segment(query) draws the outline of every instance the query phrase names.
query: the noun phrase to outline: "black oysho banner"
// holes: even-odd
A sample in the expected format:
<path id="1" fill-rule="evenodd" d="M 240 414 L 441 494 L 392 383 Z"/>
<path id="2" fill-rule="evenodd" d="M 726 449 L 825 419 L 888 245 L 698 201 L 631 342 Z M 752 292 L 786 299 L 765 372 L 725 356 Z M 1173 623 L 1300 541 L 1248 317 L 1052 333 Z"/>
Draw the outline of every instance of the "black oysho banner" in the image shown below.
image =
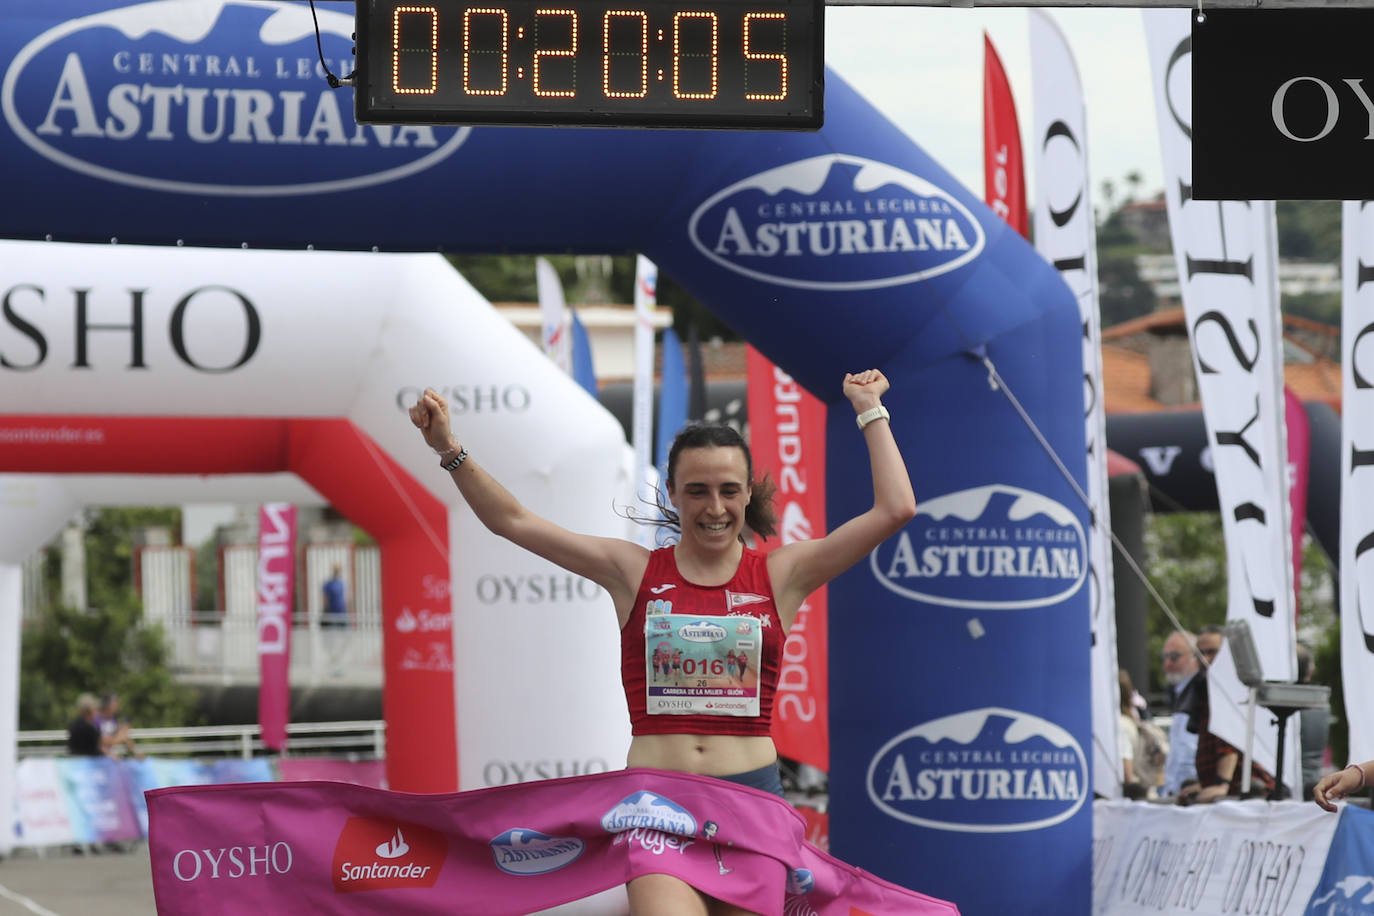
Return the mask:
<path id="1" fill-rule="evenodd" d="M 1374 66 L 1370 59 L 1368 37 L 1374 29 L 1374 9 L 1287 9 L 1283 10 L 1208 10 L 1203 17 L 1192 16 L 1192 57 L 1193 197 L 1201 199 L 1365 199 L 1374 197 L 1374 170 L 1368 166 L 1374 150 Z M 1188 91 L 1180 86 L 1170 86 L 1171 93 Z M 1174 118 L 1183 114 L 1171 103 Z"/>

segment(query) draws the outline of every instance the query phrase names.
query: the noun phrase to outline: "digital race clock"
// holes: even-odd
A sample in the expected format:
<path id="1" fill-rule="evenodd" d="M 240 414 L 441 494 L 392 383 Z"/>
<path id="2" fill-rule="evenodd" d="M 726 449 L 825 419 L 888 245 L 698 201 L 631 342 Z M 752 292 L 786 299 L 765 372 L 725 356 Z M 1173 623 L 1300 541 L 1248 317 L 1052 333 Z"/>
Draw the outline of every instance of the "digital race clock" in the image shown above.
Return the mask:
<path id="1" fill-rule="evenodd" d="M 823 0 L 705 0 L 698 2 L 575 0 L 513 0 L 497 4 L 474 0 L 357 0 L 356 119 L 363 123 L 414 123 L 568 125 L 702 128 L 818 129 L 823 121 Z"/>

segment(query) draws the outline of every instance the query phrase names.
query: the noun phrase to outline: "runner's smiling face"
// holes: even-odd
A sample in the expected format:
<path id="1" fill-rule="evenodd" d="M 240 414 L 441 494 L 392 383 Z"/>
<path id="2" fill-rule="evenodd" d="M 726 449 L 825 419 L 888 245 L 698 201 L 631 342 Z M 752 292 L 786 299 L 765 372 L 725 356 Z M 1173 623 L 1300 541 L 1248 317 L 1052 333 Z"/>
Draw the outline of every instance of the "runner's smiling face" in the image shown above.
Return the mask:
<path id="1" fill-rule="evenodd" d="M 734 447 L 710 447 L 682 449 L 668 485 L 668 496 L 679 513 L 684 541 L 690 540 L 703 546 L 714 548 L 735 543 L 744 528 L 746 508 L 751 497 L 746 457 L 741 449 Z"/>

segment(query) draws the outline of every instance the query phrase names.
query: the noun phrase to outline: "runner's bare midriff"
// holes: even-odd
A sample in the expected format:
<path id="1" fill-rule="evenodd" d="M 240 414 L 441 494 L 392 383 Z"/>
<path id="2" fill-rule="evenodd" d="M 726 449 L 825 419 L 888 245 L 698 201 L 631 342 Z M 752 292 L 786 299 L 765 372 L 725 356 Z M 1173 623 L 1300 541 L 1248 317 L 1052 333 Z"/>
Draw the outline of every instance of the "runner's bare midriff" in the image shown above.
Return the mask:
<path id="1" fill-rule="evenodd" d="M 630 767 L 649 767 L 703 775 L 726 776 L 750 771 L 769 765 L 778 758 L 772 738 L 764 736 L 664 734 L 635 736 L 632 740 L 627 761 Z"/>

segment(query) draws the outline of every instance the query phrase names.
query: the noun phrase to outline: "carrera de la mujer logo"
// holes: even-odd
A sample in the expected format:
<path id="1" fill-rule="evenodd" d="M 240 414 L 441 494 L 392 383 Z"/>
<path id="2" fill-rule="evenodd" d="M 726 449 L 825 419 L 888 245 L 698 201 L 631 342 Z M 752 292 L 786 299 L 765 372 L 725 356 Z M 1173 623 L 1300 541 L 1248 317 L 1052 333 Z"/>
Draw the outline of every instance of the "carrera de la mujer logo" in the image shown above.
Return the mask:
<path id="1" fill-rule="evenodd" d="M 74 172 L 135 188 L 178 193 L 259 197 L 337 192 L 393 181 L 424 170 L 449 157 L 466 140 L 471 128 L 355 124 L 351 90 L 333 90 L 326 84 L 309 6 L 275 0 L 155 0 L 116 8 L 62 22 L 29 40 L 8 64 L 0 88 L 0 108 L 10 129 L 33 153 Z M 317 11 L 323 52 L 331 68 L 344 75 L 352 69 L 352 15 L 324 8 Z"/>
<path id="2" fill-rule="evenodd" d="M 782 165 L 739 181 L 711 196 L 694 211 L 688 227 L 692 243 L 704 256 L 737 273 L 777 285 L 832 291 L 871 289 L 917 282 L 961 268 L 976 259 L 985 247 L 985 232 L 972 211 L 954 195 L 929 180 L 893 165 L 852 155 L 829 154 Z"/>

